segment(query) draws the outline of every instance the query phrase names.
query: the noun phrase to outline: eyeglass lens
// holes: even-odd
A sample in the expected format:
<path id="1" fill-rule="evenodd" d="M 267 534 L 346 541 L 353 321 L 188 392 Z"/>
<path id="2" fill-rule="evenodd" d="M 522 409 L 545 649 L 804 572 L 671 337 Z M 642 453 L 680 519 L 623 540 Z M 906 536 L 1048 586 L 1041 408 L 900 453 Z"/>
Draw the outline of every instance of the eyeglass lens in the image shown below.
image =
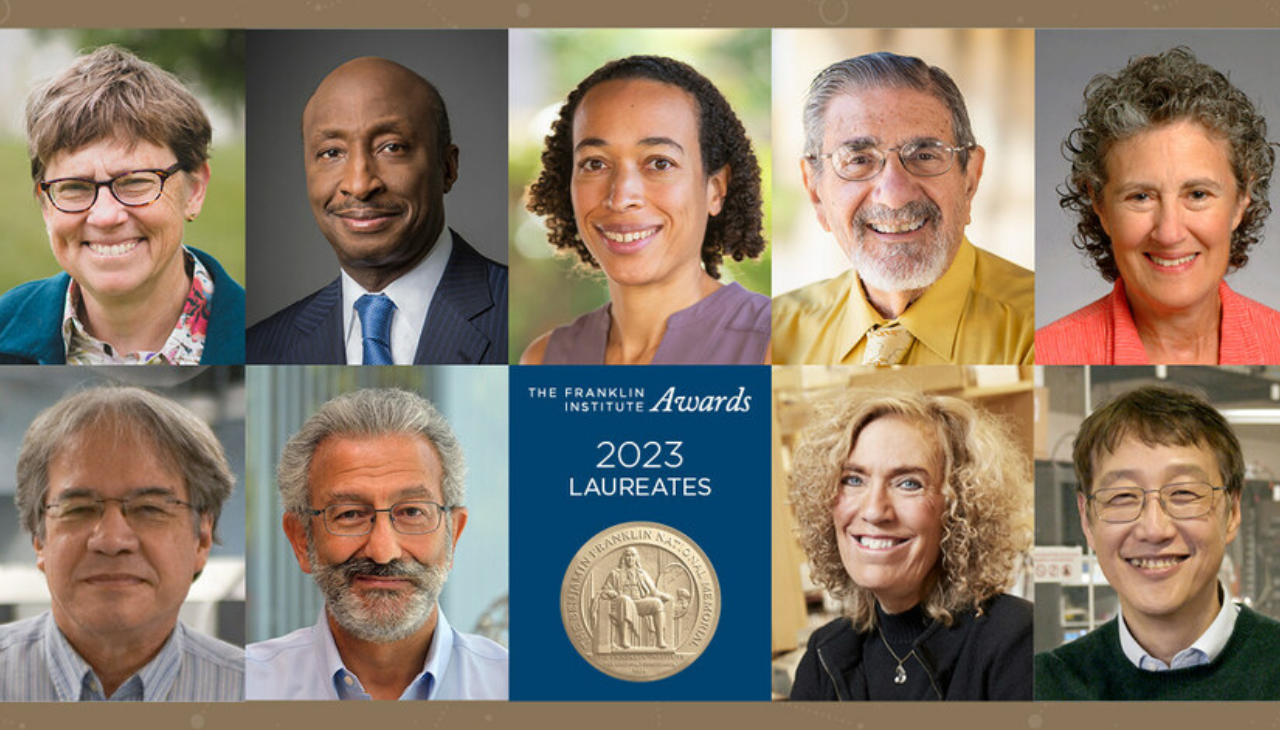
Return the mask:
<path id="1" fill-rule="evenodd" d="M 888 150 L 854 145 L 844 145 L 836 149 L 831 156 L 834 169 L 840 177 L 852 181 L 866 180 L 876 176 L 884 166 L 887 153 L 896 151 L 903 166 L 914 175 L 924 177 L 938 176 L 947 172 L 952 165 L 955 151 L 940 140 L 924 140 Z"/>
<path id="2" fill-rule="evenodd" d="M 99 188 L 103 186 L 109 187 L 113 195 L 122 205 L 137 206 L 145 205 L 157 199 L 163 190 L 164 178 L 158 171 L 136 171 L 117 177 L 106 183 L 79 179 L 67 179 L 55 181 L 49 186 L 48 191 L 52 202 L 61 210 L 68 212 L 81 212 L 90 208 L 96 201 Z"/>
<path id="3" fill-rule="evenodd" d="M 165 524 L 179 517 L 186 504 L 169 496 L 157 494 L 124 498 L 71 497 L 58 500 L 47 507 L 48 514 L 59 522 L 70 525 L 95 523 L 103 518 L 108 501 L 118 503 L 125 520 L 135 527 Z"/>
<path id="4" fill-rule="evenodd" d="M 356 504 L 341 504 L 331 505 L 324 510 L 325 523 L 327 528 L 332 534 L 344 536 L 364 535 L 372 531 L 375 520 L 378 513 L 388 513 L 394 529 L 403 534 L 420 534 L 432 532 L 439 527 L 442 512 L 440 506 L 435 503 L 426 501 L 405 501 L 384 509 L 376 509 L 370 505 Z"/>
<path id="5" fill-rule="evenodd" d="M 1138 487 L 1109 488 L 1096 490 L 1092 497 L 1098 516 L 1105 521 L 1126 522 L 1138 520 L 1145 505 L 1147 492 L 1158 493 L 1158 500 L 1168 515 L 1176 519 L 1184 519 L 1202 516 L 1211 509 L 1215 488 L 1211 485 L 1200 483 L 1178 483 L 1166 485 L 1157 490 L 1144 490 Z"/>

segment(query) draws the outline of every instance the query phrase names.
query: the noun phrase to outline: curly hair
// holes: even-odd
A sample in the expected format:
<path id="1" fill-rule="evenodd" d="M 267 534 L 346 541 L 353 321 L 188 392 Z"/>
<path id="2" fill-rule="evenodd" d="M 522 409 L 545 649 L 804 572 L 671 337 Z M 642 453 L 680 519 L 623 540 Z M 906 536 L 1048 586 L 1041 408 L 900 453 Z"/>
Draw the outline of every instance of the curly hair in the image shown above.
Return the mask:
<path id="1" fill-rule="evenodd" d="M 824 404 L 815 413 L 796 450 L 790 477 L 790 500 L 797 523 L 796 534 L 808 556 L 812 578 L 843 603 L 844 612 L 858 631 L 868 631 L 876 625 L 876 599 L 870 590 L 856 584 L 841 560 L 833 514 L 841 469 L 863 428 L 880 417 L 900 416 L 920 426 L 927 433 L 935 433 L 944 465 L 942 532 L 939 577 L 922 603 L 927 616 L 950 626 L 955 611 L 974 609 L 981 613 L 984 603 L 1002 593 L 1014 576 L 1020 557 L 1030 544 L 1032 483 L 1029 461 L 1004 424 L 995 417 L 957 398 L 906 392 L 883 393 L 853 390 L 838 400 Z"/>
<path id="2" fill-rule="evenodd" d="M 736 261 L 758 257 L 765 249 L 762 227 L 761 171 L 745 128 L 720 91 L 707 79 L 686 63 L 660 56 L 638 55 L 611 61 L 590 74 L 568 96 L 545 141 L 540 178 L 530 187 L 526 208 L 534 214 L 544 216 L 550 244 L 561 252 L 574 252 L 585 265 L 598 269 L 599 265 L 580 238 L 570 192 L 573 167 L 573 118 L 585 94 L 598 84 L 615 80 L 646 79 L 675 86 L 690 94 L 697 105 L 699 140 L 704 175 L 709 177 L 728 166 L 730 171 L 724 203 L 719 215 L 709 217 L 702 245 L 702 260 L 708 275 L 719 279 L 719 267 L 726 254 Z"/>
<path id="3" fill-rule="evenodd" d="M 1134 58 L 1114 77 L 1103 74 L 1093 77 L 1084 91 L 1085 107 L 1075 127 L 1061 146 L 1072 168 L 1065 184 L 1059 188 L 1060 206 L 1078 217 L 1072 244 L 1088 256 L 1107 282 L 1113 282 L 1120 276 L 1110 241 L 1093 206 L 1107 182 L 1106 162 L 1109 151 L 1116 144 L 1144 131 L 1180 121 L 1194 121 L 1229 145 L 1232 168 L 1238 190 L 1251 197 L 1238 227 L 1232 233 L 1229 266 L 1232 271 L 1247 264 L 1250 248 L 1260 240 L 1265 221 L 1271 210 L 1268 191 L 1276 154 L 1268 142 L 1266 122 L 1250 98 L 1232 84 L 1224 74 L 1198 61 L 1189 49 L 1179 46 L 1160 54 Z"/>

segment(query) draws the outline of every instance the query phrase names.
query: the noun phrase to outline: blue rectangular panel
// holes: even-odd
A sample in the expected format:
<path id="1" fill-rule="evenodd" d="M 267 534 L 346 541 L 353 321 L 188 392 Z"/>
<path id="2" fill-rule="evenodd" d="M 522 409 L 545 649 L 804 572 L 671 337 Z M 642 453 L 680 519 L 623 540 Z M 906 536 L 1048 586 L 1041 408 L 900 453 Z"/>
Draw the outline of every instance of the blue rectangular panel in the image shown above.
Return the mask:
<path id="1" fill-rule="evenodd" d="M 513 700 L 768 700 L 769 679 L 770 561 L 770 369 L 766 367 L 545 367 L 511 369 L 511 687 Z M 572 641 L 562 617 L 562 589 L 570 595 Z M 618 677 L 646 674 L 664 676 L 643 682 Z M 705 553 L 708 569 L 689 542 Z M 583 654 L 612 671 L 599 671 Z M 705 578 L 714 572 L 715 588 Z"/>

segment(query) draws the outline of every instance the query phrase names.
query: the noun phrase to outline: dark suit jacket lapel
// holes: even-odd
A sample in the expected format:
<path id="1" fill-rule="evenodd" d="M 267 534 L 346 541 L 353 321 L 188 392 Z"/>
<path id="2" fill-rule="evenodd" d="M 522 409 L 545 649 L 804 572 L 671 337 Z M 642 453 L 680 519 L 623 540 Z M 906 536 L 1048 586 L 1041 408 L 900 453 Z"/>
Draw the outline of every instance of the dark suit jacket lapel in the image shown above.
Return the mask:
<path id="1" fill-rule="evenodd" d="M 473 325 L 471 319 L 495 305 L 489 289 L 485 261 L 461 236 L 451 229 L 453 245 L 449 261 L 434 295 L 415 357 L 415 364 L 442 363 L 478 363 L 493 344 L 488 336 Z"/>
<path id="2" fill-rule="evenodd" d="M 293 324 L 297 331 L 295 345 L 298 356 L 297 361 L 321 364 L 346 364 L 346 359 L 343 332 L 341 276 L 317 293 L 304 309 L 299 312 Z"/>

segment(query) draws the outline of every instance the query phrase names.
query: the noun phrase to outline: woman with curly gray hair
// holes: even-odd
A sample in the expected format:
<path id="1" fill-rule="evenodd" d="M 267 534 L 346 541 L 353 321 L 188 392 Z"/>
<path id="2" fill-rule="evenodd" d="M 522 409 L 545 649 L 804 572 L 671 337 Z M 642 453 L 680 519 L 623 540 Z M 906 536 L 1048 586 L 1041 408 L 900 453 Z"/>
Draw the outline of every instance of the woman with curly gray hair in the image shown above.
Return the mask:
<path id="1" fill-rule="evenodd" d="M 797 700 L 1031 700 L 1032 608 L 1027 601 L 1005 594 L 1030 540 L 1031 477 L 1027 458 L 998 419 L 956 398 L 909 393 L 878 394 L 854 391 L 816 413 L 795 454 L 789 494 L 813 579 L 843 603 L 843 616 L 814 632 L 797 671 L 791 697 Z"/>
<path id="2" fill-rule="evenodd" d="M 1085 90 L 1085 110 L 1062 147 L 1073 168 L 1061 192 L 1061 207 L 1079 216 L 1073 242 L 1114 287 L 1111 294 L 1036 332 L 1038 364 L 1280 364 L 1280 313 L 1231 291 L 1222 278 L 1245 264 L 1271 210 L 1267 192 L 1276 155 L 1267 140 L 1266 123 L 1251 100 L 1222 73 L 1196 59 L 1190 50 L 1179 46 L 1160 54 L 1135 58 L 1115 76 L 1096 75 Z"/>

